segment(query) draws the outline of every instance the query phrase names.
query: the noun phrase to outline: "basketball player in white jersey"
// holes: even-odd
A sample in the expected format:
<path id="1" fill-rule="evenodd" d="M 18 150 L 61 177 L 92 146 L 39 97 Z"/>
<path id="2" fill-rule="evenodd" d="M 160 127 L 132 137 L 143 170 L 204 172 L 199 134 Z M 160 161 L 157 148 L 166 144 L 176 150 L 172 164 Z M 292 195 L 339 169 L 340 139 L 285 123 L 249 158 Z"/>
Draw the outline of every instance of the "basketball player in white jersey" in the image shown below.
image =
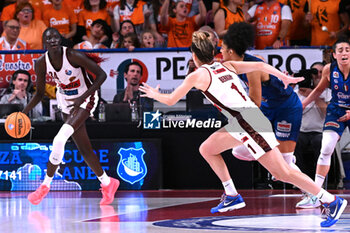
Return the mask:
<path id="1" fill-rule="evenodd" d="M 336 223 L 347 205 L 347 201 L 331 194 L 319 187 L 306 175 L 292 168 L 286 163 L 277 147 L 278 143 L 274 135 L 270 122 L 250 99 L 241 85 L 237 75 L 259 70 L 273 75 L 281 79 L 287 88 L 288 83 L 295 83 L 304 79 L 289 77 L 268 64 L 261 62 L 244 62 L 228 61 L 224 63 L 213 62 L 214 54 L 214 49 L 207 32 L 195 32 L 192 37 L 192 43 L 191 47 L 193 59 L 198 69 L 187 76 L 181 85 L 170 94 L 161 94 L 158 87 L 153 88 L 144 83 L 139 89 L 144 93 L 140 96 L 152 98 L 164 104 L 171 105 L 176 103 L 194 87 L 202 91 L 207 98 L 220 109 L 227 118 L 229 123 L 214 133 L 200 145 L 199 150 L 223 184 L 225 192 L 219 205 L 211 209 L 211 213 L 223 212 L 244 207 L 245 203 L 235 188 L 225 163 L 220 153 L 243 144 L 258 161 L 274 176 L 279 180 L 293 184 L 304 190 L 317 196 L 330 213 L 325 221 L 321 222 L 321 227 L 328 227 Z"/>
<path id="2" fill-rule="evenodd" d="M 96 175 L 101 182 L 102 198 L 99 204 L 104 205 L 112 203 L 119 184 L 118 180 L 108 176 L 102 168 L 97 156 L 93 151 L 86 129 L 85 122 L 93 112 L 98 102 L 97 90 L 106 78 L 106 74 L 97 64 L 95 60 L 78 51 L 61 46 L 61 35 L 55 28 L 47 28 L 43 34 L 43 42 L 48 51 L 36 61 L 35 70 L 37 77 L 37 90 L 34 96 L 23 111 L 26 114 L 41 100 L 45 92 L 46 75 L 50 75 L 55 80 L 57 88 L 57 93 L 56 93 L 58 105 L 62 112 L 65 122 L 54 139 L 52 149 L 47 166 L 47 172 L 44 181 L 36 191 L 28 195 L 28 200 L 35 205 L 39 204 L 49 191 L 55 173 L 64 156 L 64 148 L 67 141 L 71 136 L 85 161 Z M 89 77 L 86 71 L 87 69 L 96 76 L 95 80 Z"/>

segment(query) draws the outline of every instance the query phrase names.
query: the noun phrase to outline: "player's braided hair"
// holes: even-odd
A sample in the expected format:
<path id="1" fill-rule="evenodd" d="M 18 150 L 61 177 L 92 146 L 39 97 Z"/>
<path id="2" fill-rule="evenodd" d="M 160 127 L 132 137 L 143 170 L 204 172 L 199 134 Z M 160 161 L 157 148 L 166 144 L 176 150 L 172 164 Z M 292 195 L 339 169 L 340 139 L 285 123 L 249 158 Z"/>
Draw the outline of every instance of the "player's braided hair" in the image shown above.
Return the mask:
<path id="1" fill-rule="evenodd" d="M 213 60 L 214 56 L 214 47 L 211 41 L 210 40 L 210 36 L 208 32 L 198 31 L 197 31 L 193 33 L 192 38 L 191 51 L 195 53 L 199 60 L 204 63 L 209 63 Z"/>

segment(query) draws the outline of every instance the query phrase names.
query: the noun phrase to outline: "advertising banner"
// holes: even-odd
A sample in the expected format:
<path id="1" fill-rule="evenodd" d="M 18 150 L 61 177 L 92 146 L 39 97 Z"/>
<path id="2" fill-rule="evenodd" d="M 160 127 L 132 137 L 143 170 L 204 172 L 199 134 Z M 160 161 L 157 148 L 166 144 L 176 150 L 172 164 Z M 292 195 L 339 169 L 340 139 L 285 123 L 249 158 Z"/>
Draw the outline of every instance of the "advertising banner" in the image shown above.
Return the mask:
<path id="1" fill-rule="evenodd" d="M 160 88 L 163 93 L 170 93 L 180 84 L 187 74 L 188 62 L 192 54 L 186 50 L 179 51 L 167 50 L 154 52 L 139 49 L 135 52 L 129 52 L 114 50 L 109 52 L 97 50 L 90 52 L 98 52 L 100 56 L 106 59 L 101 66 L 107 74 L 107 79 L 103 84 L 101 88 L 101 94 L 104 99 L 111 102 L 117 91 L 125 88 L 124 70 L 125 66 L 133 61 L 137 61 L 142 65 L 143 69 L 142 81 L 154 87 L 159 84 Z M 301 69 L 309 68 L 311 64 L 317 61 L 322 61 L 322 49 L 282 49 L 256 50 L 248 51 L 250 54 L 259 56 L 269 63 L 282 71 L 287 71 L 291 73 L 297 72 Z M 32 80 L 34 84 L 36 80 L 36 76 L 33 69 L 35 60 L 43 54 L 37 53 L 32 54 L 0 54 L 0 88 L 7 88 L 12 74 L 16 69 L 24 69 L 29 71 L 32 75 Z M 47 82 L 51 83 L 54 81 L 48 75 Z"/>
<path id="2" fill-rule="evenodd" d="M 161 141 L 157 139 L 144 139 L 140 140 L 92 140 L 92 145 L 102 167 L 109 176 L 119 179 L 121 183 L 119 189 L 125 190 L 157 189 L 161 188 L 161 146 Z M 47 164 L 52 148 L 52 142 L 0 142 L 0 191 L 33 191 L 42 183 L 46 173 Z M 96 176 L 89 166 L 84 162 L 84 159 L 73 142 L 67 142 L 64 155 L 63 161 L 56 172 L 51 186 L 51 190 L 61 191 L 84 190 L 98 190 L 100 187 L 100 183 Z"/>

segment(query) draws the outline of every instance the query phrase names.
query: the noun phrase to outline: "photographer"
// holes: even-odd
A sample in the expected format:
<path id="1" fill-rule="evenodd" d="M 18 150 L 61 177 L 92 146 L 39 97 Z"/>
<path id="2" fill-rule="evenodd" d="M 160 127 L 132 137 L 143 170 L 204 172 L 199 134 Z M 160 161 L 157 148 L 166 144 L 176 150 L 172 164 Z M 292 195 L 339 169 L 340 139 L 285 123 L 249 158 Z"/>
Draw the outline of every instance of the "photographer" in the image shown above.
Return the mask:
<path id="1" fill-rule="evenodd" d="M 316 100 L 312 102 L 303 110 L 303 114 L 301 127 L 295 150 L 296 162 L 301 171 L 308 175 L 309 177 L 314 178 L 316 171 L 316 164 L 321 146 L 323 125 L 326 115 L 326 111 L 327 105 L 331 98 L 331 91 L 327 88 Z M 302 76 L 306 79 L 298 84 L 299 88 L 297 93 L 301 101 L 302 101 L 310 94 L 314 87 L 316 87 L 320 81 L 322 76 L 322 71 L 324 64 L 320 62 L 316 62 L 310 66 L 310 70 L 302 70 L 293 76 Z M 320 206 L 319 202 L 317 200 L 313 200 L 309 195 L 305 194 L 303 199 L 297 204 L 297 208 L 312 208 Z"/>

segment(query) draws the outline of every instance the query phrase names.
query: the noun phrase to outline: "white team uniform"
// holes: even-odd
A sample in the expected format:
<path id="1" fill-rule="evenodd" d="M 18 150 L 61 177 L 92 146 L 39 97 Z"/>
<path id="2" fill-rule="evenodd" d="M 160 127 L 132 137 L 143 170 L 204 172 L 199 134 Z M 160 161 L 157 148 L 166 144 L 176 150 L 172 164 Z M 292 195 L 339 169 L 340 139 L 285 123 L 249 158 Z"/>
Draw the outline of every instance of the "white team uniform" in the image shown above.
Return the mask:
<path id="1" fill-rule="evenodd" d="M 84 69 L 80 67 L 76 68 L 71 65 L 68 60 L 66 52 L 67 48 L 62 46 L 63 50 L 63 59 L 62 68 L 58 71 L 53 67 L 51 63 L 47 51 L 45 54 L 46 68 L 47 74 L 51 76 L 55 80 L 57 88 L 56 96 L 59 107 L 63 113 L 69 114 L 72 107 L 66 107 L 74 102 L 68 101 L 65 99 L 73 99 L 78 97 L 85 93 L 92 83 L 87 73 Z M 97 91 L 87 98 L 80 106 L 80 107 L 89 111 L 92 116 L 98 102 L 98 96 Z"/>
<path id="2" fill-rule="evenodd" d="M 208 89 L 203 93 L 210 102 L 217 107 L 228 119 L 228 124 L 223 127 L 236 139 L 242 142 L 247 148 L 256 160 L 261 157 L 261 156 L 275 147 L 279 144 L 276 139 L 270 122 L 263 114 L 261 111 L 249 97 L 243 87 L 238 76 L 219 62 L 212 63 L 214 64 L 200 66 L 209 71 L 211 79 Z"/>

